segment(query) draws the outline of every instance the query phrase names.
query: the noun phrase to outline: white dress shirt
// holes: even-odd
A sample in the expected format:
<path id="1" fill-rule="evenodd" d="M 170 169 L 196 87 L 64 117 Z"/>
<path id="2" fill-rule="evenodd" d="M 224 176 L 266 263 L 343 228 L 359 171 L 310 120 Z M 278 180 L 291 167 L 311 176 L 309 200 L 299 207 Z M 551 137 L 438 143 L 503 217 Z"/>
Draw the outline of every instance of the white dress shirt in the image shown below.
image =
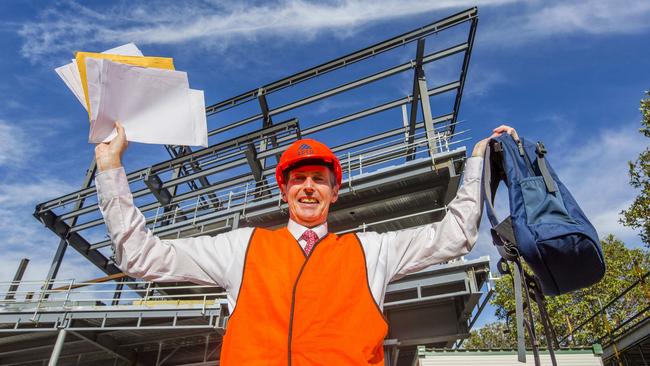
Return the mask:
<path id="1" fill-rule="evenodd" d="M 145 218 L 134 204 L 124 169 L 118 168 L 99 173 L 96 177 L 99 206 L 105 220 L 109 235 L 112 241 L 116 265 L 130 276 L 158 282 L 182 281 L 221 286 L 227 290 L 230 310 L 234 309 L 243 273 L 244 259 L 253 228 L 242 228 L 212 236 L 163 240 L 155 236 L 145 225 Z M 467 158 L 462 184 L 442 220 L 431 224 L 403 230 L 383 233 L 363 232 L 356 233 L 365 253 L 368 282 L 375 301 L 382 309 L 386 288 L 389 282 L 437 263 L 444 262 L 465 254 L 471 250 L 478 236 L 478 225 L 481 215 L 481 180 L 483 159 L 479 157 Z M 288 229 L 297 241 L 307 228 L 289 220 Z M 313 229 L 321 239 L 327 233 L 327 222 Z M 303 239 L 300 244 L 304 249 L 305 243 Z"/>

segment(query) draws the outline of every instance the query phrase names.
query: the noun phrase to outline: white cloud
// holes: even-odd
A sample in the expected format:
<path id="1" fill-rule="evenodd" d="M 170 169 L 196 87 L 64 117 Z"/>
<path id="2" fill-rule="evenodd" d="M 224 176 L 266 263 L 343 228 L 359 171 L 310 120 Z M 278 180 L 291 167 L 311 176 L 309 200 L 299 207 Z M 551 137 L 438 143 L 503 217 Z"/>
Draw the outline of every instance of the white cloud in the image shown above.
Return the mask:
<path id="1" fill-rule="evenodd" d="M 629 34 L 642 32 L 650 29 L 650 2 L 643 0 L 612 1 L 606 0 L 588 0 L 584 1 L 536 1 L 526 2 L 518 6 L 518 10 L 510 13 L 479 33 L 480 40 L 505 45 L 512 43 L 516 44 L 551 36 L 579 34 L 605 35 L 612 34 Z"/>
<path id="2" fill-rule="evenodd" d="M 214 50 L 226 50 L 235 39 L 252 41 L 274 37 L 296 40 L 308 40 L 325 31 L 332 31 L 335 36 L 344 37 L 352 35 L 363 26 L 380 21 L 437 11 L 448 13 L 469 6 L 498 7 L 499 11 L 479 32 L 481 39 L 505 44 L 511 41 L 522 41 L 559 34 L 587 33 L 592 34 L 633 33 L 647 30 L 649 26 L 650 2 L 643 0 L 612 1 L 604 0 L 591 0 L 575 2 L 557 1 L 479 0 L 454 0 L 432 1 L 409 0 L 399 1 L 342 0 L 327 2 L 314 2 L 303 0 L 281 0 L 276 2 L 249 3 L 191 2 L 158 2 L 145 5 L 139 4 L 103 5 L 93 8 L 71 1 L 57 4 L 42 11 L 36 21 L 15 25 L 24 41 L 21 51 L 23 56 L 35 62 L 43 57 L 63 52 L 68 53 L 81 48 L 101 48 L 132 41 L 142 45 L 186 44 L 190 47 L 202 46 Z"/>
<path id="3" fill-rule="evenodd" d="M 198 44 L 212 49 L 223 50 L 235 39 L 253 40 L 273 36 L 299 40 L 310 39 L 321 32 L 336 30 L 337 36 L 349 36 L 361 27 L 373 22 L 441 10 L 457 9 L 478 5 L 499 5 L 509 3 L 515 0 L 481 0 L 477 1 L 461 0 L 427 1 L 414 0 L 396 1 L 343 0 L 323 3 L 300 0 L 284 0 L 275 3 L 249 4 L 236 3 L 226 4 L 216 4 L 201 2 L 175 2 L 157 3 L 151 6 L 134 5 L 128 9 L 123 6 L 108 6 L 100 11 L 95 10 L 74 2 L 68 2 L 47 9 L 41 13 L 40 20 L 19 25 L 19 33 L 25 41 L 21 50 L 23 56 L 32 60 L 39 60 L 42 56 L 65 52 L 69 53 L 82 47 L 101 45 L 108 46 L 131 41 L 141 45 L 154 44 L 187 44 L 194 47 Z"/>
<path id="4" fill-rule="evenodd" d="M 0 167 L 5 166 L 14 166 L 20 163 L 29 152 L 27 148 L 27 137 L 22 130 L 13 126 L 6 121 L 0 119 Z"/>
<path id="5" fill-rule="evenodd" d="M 468 80 L 463 94 L 469 98 L 476 97 L 483 97 L 494 88 L 500 85 L 508 83 L 506 76 L 501 72 L 497 70 L 489 70 L 480 66 L 469 72 Z"/>
<path id="6" fill-rule="evenodd" d="M 38 203 L 74 190 L 72 185 L 57 179 L 48 178 L 26 183 L 22 182 L 9 183 L 5 181 L 0 182 L 0 230 L 3 234 L 0 240 L 0 248 L 3 254 L 0 258 L 0 282 L 11 280 L 21 258 L 27 258 L 31 260 L 24 278 L 32 280 L 43 280 L 46 276 L 50 262 L 60 239 L 31 216 L 37 202 Z M 85 277 L 96 272 L 89 263 L 71 250 L 67 254 L 59 278 L 72 278 L 76 273 Z"/>
<path id="7" fill-rule="evenodd" d="M 638 123 L 621 124 L 616 129 L 602 129 L 592 138 L 579 145 L 565 144 L 566 147 L 553 156 L 559 156 L 553 160 L 554 167 L 594 225 L 601 237 L 611 233 L 622 239 L 629 245 L 639 245 L 637 232 L 618 223 L 619 212 L 628 207 L 633 200 L 637 193 L 629 184 L 627 162 L 635 159 L 638 155 L 647 145 L 647 140 L 638 131 Z M 576 135 L 573 142 L 581 140 Z"/>
<path id="8" fill-rule="evenodd" d="M 45 228 L 32 215 L 36 204 L 78 189 L 78 186 L 53 176 L 49 166 L 36 167 L 35 162 L 41 161 L 45 164 L 50 161 L 50 156 L 43 156 L 57 130 L 52 128 L 61 121 L 46 118 L 37 120 L 25 120 L 18 122 L 10 122 L 0 119 L 0 231 L 2 235 L 0 239 L 0 282 L 11 280 L 21 258 L 31 258 L 30 263 L 24 279 L 41 280 L 45 278 L 52 257 L 59 241 L 58 237 Z M 66 256 L 60 275 L 70 277 L 82 267 L 82 274 L 93 273 L 88 264 L 81 265 L 82 258 L 72 250 Z"/>

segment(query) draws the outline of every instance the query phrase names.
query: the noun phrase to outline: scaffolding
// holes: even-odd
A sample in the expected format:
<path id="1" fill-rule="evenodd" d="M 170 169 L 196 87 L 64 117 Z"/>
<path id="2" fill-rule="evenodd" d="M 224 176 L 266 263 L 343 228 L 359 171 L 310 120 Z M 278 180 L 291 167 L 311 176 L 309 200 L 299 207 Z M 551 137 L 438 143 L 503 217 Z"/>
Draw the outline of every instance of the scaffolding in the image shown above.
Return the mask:
<path id="1" fill-rule="evenodd" d="M 344 173 L 338 201 L 331 207 L 327 225 L 335 233 L 371 230 L 381 232 L 427 224 L 442 219 L 459 186 L 466 153 L 467 130 L 460 129 L 459 112 L 478 20 L 477 8 L 471 8 L 379 43 L 207 106 L 209 147 L 197 150 L 181 146 L 165 146 L 168 159 L 126 174 L 136 205 L 145 216 L 147 227 L 161 238 L 168 239 L 220 233 L 243 227 L 256 226 L 275 228 L 287 224 L 287 206 L 280 198 L 273 173 L 280 154 L 290 143 L 307 136 L 325 142 L 340 159 Z M 115 265 L 93 182 L 97 167 L 92 161 L 81 189 L 36 205 L 34 216 L 60 238 L 47 278 L 39 283 L 8 283 L 6 293 L 13 295 L 0 305 L 0 365 L 9 356 L 18 364 L 40 364 L 44 361 L 13 341 L 23 339 L 52 352 L 52 345 L 91 344 L 96 356 L 62 347 L 61 364 L 91 364 L 135 363 L 214 364 L 218 361 L 218 345 L 228 317 L 223 289 L 185 283 L 153 284 L 125 277 Z M 465 336 L 489 297 L 489 258 L 476 261 L 450 263 L 401 280 L 389 286 L 385 307 L 392 331 L 386 344 L 388 364 L 400 364 L 407 354 L 414 355 L 417 345 L 444 347 Z M 107 276 L 104 282 L 79 283 L 56 279 L 67 248 L 72 247 Z M 453 321 L 446 326 L 414 321 L 414 316 L 444 316 Z M 65 358 L 66 352 L 77 355 L 78 359 Z M 157 348 L 147 341 L 149 337 L 159 343 Z M 33 336 L 40 333 L 49 334 L 50 338 Z M 14 351 L 4 351 L 4 347 L 15 347 Z"/>

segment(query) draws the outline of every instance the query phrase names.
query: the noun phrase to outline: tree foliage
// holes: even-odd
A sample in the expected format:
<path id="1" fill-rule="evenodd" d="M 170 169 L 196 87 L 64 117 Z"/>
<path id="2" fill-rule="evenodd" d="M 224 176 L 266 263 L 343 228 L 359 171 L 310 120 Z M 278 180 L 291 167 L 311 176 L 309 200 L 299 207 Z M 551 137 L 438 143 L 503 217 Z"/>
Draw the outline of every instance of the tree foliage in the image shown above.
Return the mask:
<path id="1" fill-rule="evenodd" d="M 650 270 L 650 255 L 645 248 L 628 249 L 621 241 L 610 235 L 601 241 L 607 264 L 607 273 L 600 282 L 588 288 L 555 297 L 546 297 L 547 309 L 558 338 L 565 338 L 561 346 L 590 346 L 593 342 L 607 340 L 609 330 L 617 333 L 617 327 L 634 315 L 642 312 L 650 303 L 650 277 L 636 286 L 624 296 L 608 306 L 609 301 L 616 297 Z M 490 301 L 496 308 L 496 316 L 501 322 L 493 323 L 472 331 L 470 337 L 463 345 L 467 348 L 511 348 L 516 346 L 516 338 L 514 312 L 515 306 L 511 275 L 504 275 L 496 283 L 494 295 Z M 547 345 L 537 307 L 533 306 L 537 335 L 543 345 Z M 604 318 L 598 310 L 607 306 Z M 580 325 L 594 314 L 598 314 L 585 324 Z M 631 326 L 637 321 L 630 321 L 624 328 Z"/>
<path id="2" fill-rule="evenodd" d="M 633 187 L 641 191 L 629 208 L 621 212 L 622 217 L 620 221 L 623 225 L 638 229 L 642 229 L 640 235 L 643 242 L 650 247 L 650 148 L 646 147 L 635 162 L 628 162 L 629 166 L 630 184 Z M 650 138 L 650 90 L 646 94 L 646 98 L 641 100 L 640 105 L 640 109 L 642 116 L 640 132 L 646 137 Z"/>
<path id="3" fill-rule="evenodd" d="M 516 338 L 511 335 L 508 325 L 504 322 L 498 322 L 489 323 L 476 330 L 472 330 L 469 338 L 464 343 L 464 347 L 467 349 L 493 349 L 514 348 L 517 346 L 516 342 Z"/>

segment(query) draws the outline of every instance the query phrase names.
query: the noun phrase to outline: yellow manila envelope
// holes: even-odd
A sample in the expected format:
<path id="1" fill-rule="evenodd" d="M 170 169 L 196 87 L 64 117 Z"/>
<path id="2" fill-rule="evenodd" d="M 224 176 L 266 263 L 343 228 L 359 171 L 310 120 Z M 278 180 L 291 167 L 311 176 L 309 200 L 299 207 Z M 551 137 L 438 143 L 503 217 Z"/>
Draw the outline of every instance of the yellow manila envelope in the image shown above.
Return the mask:
<path id="1" fill-rule="evenodd" d="M 174 70 L 173 58 L 159 57 L 133 56 L 129 56 L 109 54 L 86 52 L 77 52 L 75 57 L 80 76 L 85 98 L 89 119 L 91 115 L 87 81 L 87 71 L 85 61 L 86 57 L 102 59 L 107 59 L 114 62 L 135 66 L 161 69 Z"/>

